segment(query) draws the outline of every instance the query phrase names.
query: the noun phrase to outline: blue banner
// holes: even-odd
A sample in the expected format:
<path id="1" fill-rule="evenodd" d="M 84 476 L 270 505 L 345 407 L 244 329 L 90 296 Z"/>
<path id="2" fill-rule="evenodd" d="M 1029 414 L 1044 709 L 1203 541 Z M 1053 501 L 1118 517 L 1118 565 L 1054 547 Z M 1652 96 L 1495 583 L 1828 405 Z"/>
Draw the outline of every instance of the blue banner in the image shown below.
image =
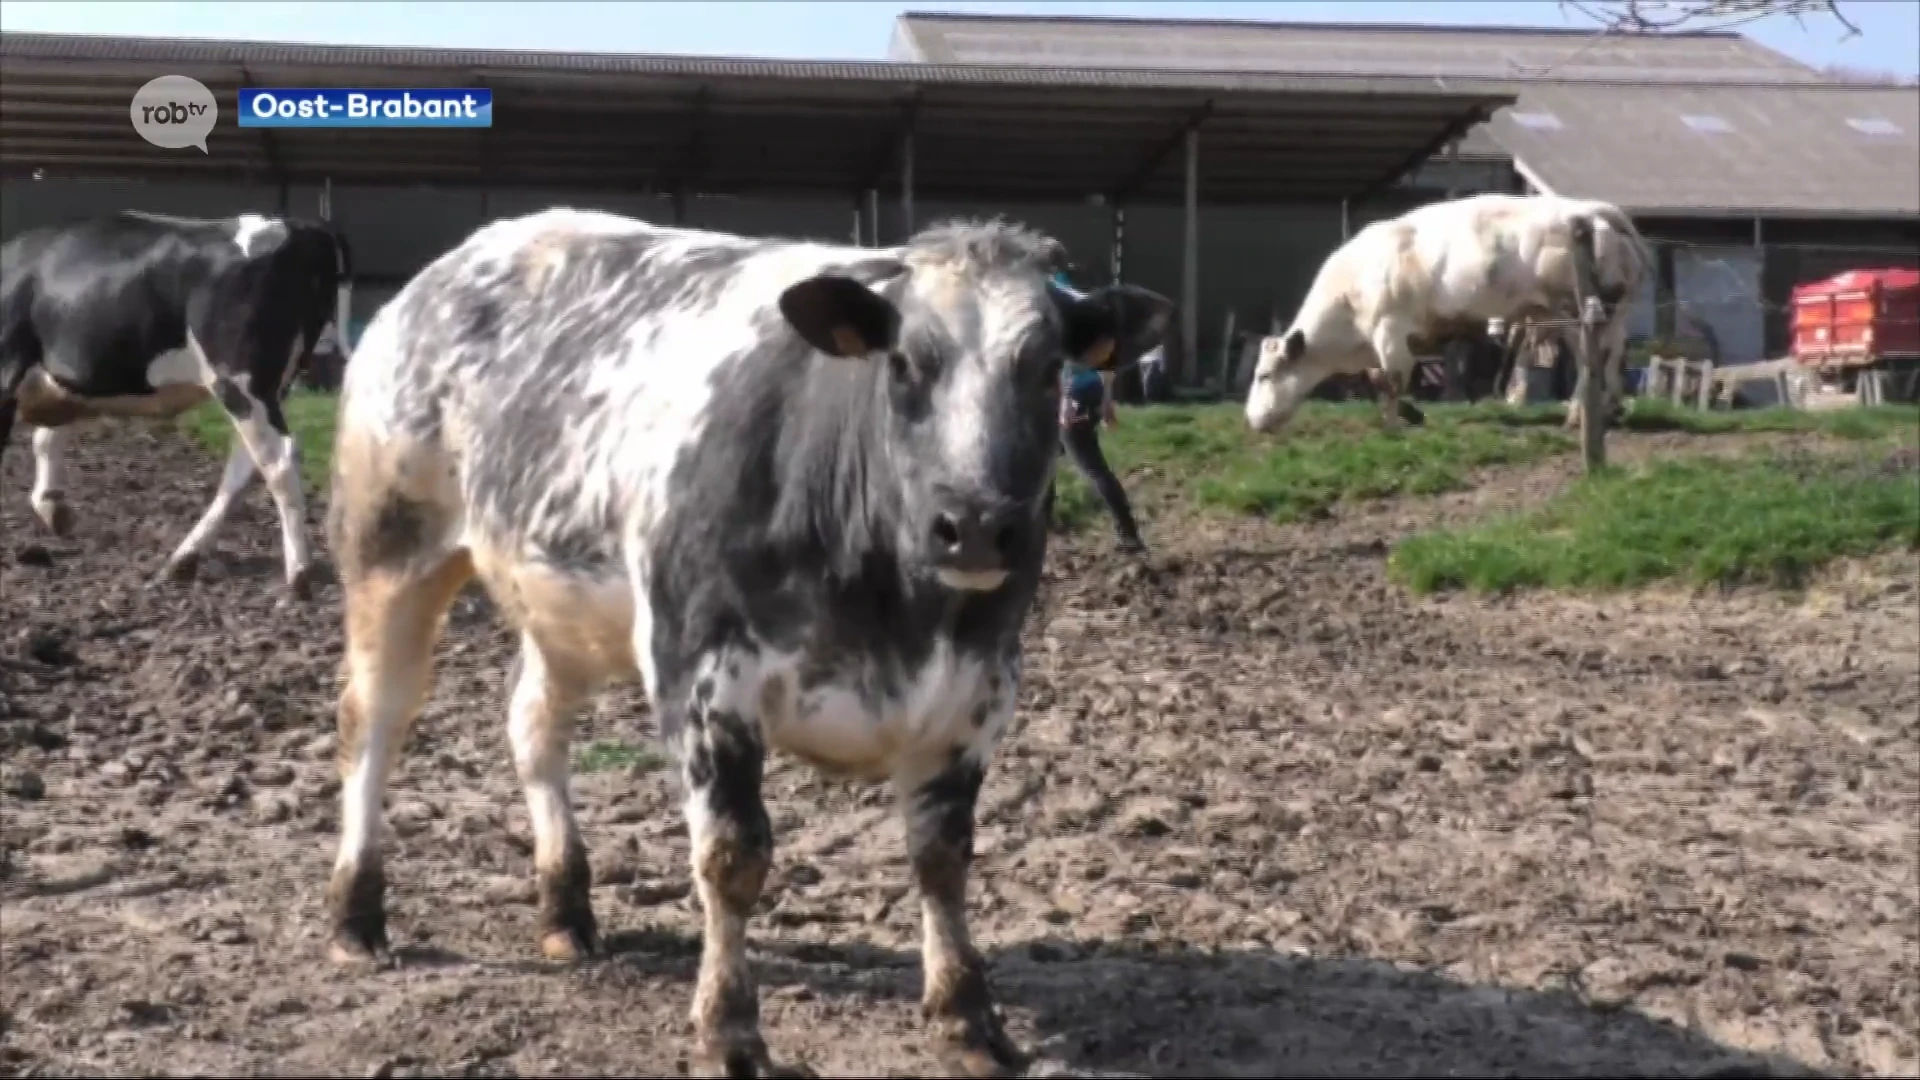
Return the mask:
<path id="1" fill-rule="evenodd" d="M 239 91 L 239 127 L 267 128 L 490 128 L 493 122 L 491 89 L 461 88 L 279 88 L 245 87 Z"/>

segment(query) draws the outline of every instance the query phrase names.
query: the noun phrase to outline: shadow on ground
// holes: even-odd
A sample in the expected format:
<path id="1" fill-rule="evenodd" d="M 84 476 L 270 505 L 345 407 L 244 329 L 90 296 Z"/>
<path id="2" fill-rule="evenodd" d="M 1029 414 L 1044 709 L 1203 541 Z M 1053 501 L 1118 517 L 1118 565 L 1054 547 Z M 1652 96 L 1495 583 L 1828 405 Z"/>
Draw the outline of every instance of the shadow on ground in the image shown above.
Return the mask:
<path id="1" fill-rule="evenodd" d="M 996 951 L 991 958 L 994 988 L 1033 1064 L 1028 1075 L 1194 1077 L 1391 1076 L 1820 1077 L 1829 1075 L 1788 1058 L 1739 1051 L 1622 1003 L 1598 1003 L 1570 990 L 1545 992 L 1463 984 L 1443 976 L 1364 959 L 1325 960 L 1254 952 L 1210 953 L 1180 945 L 1040 939 Z M 920 956 L 872 945 L 788 944 L 762 940 L 757 951 L 757 974 L 765 995 L 810 994 L 918 1003 Z M 609 936 L 606 969 L 691 985 L 698 963 L 698 937 L 649 929 Z"/>

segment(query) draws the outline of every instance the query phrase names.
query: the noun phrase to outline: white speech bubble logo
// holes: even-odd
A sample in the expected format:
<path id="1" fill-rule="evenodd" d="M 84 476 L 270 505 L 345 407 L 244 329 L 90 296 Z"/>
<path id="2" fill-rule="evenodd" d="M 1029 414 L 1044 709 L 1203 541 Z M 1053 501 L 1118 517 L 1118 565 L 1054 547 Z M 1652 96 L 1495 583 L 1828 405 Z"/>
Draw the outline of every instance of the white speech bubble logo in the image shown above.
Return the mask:
<path id="1" fill-rule="evenodd" d="M 208 154 L 207 138 L 217 123 L 218 107 L 214 95 L 205 85 L 190 77 L 168 74 L 151 80 L 137 91 L 130 106 L 130 118 L 137 134 L 152 145 L 169 149 L 195 147 Z"/>

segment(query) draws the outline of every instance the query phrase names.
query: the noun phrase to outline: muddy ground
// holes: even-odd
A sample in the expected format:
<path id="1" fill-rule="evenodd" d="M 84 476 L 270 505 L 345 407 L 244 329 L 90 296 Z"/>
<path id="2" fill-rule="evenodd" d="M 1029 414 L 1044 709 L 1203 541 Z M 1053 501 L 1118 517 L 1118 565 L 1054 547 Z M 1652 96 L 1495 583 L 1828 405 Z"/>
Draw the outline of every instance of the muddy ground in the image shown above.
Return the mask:
<path id="1" fill-rule="evenodd" d="M 1160 551 L 1145 569 L 1112 558 L 1103 537 L 1060 547 L 1030 633 L 1024 710 L 984 795 L 972 912 L 1012 1029 L 1043 1075 L 1879 1075 L 1920 1070 L 1919 627 L 1911 559 L 1850 567 L 1807 595 L 1412 601 L 1384 582 L 1385 542 L 1407 528 L 1550 492 L 1564 464 L 1499 476 L 1474 493 L 1373 507 L 1306 528 L 1149 529 Z M 389 798 L 391 921 L 407 962 L 391 973 L 337 973 L 323 959 L 321 902 L 337 817 L 331 726 L 339 636 L 332 584 L 308 607 L 284 601 L 270 503 L 257 485 L 195 587 L 148 588 L 150 573 L 204 506 L 219 465 L 166 427 L 123 428 L 89 436 L 75 453 L 78 532 L 63 542 L 32 528 L 24 447 L 15 438 L 0 491 L 0 921 L 0 1075 L 672 1075 L 684 1069 L 698 921 L 688 890 L 686 836 L 670 776 L 644 762 L 579 776 L 576 787 L 613 956 L 572 971 L 533 960 L 529 830 L 501 729 L 510 640 L 471 597 L 455 610 L 439 684 Z M 917 919 L 889 797 L 782 763 L 769 776 L 780 864 L 753 932 L 769 1045 L 830 1075 L 926 1074 L 918 1027 Z M 588 717 L 581 742 L 646 744 L 652 722 L 629 695 Z M 1615 435 L 1624 452 L 1662 449 L 1646 437 Z"/>

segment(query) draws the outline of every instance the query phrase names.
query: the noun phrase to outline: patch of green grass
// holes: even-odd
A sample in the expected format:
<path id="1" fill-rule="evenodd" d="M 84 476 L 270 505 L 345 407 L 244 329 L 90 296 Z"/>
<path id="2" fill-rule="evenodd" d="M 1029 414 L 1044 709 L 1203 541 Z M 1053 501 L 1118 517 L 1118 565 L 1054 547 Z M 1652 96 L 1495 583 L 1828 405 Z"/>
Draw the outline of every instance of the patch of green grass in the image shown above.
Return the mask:
<path id="1" fill-rule="evenodd" d="M 1920 430 L 1920 410 L 1910 405 L 1892 405 L 1813 412 L 1779 407 L 1745 410 L 1704 411 L 1659 399 L 1635 398 L 1620 430 L 1643 433 L 1678 432 L 1701 435 L 1750 434 L 1793 432 L 1828 434 L 1839 438 L 1863 440 Z M 1565 422 L 1566 406 L 1556 403 L 1510 406 L 1496 401 L 1459 406 L 1424 405 L 1430 418 L 1436 410 L 1453 415 L 1459 423 L 1514 427 L 1559 427 Z"/>
<path id="2" fill-rule="evenodd" d="M 310 490 L 324 490 L 328 482 L 335 424 L 336 400 L 335 395 L 298 389 L 290 394 L 285 406 L 285 413 L 293 436 L 300 450 L 303 476 Z M 179 423 L 218 457 L 225 458 L 236 436 L 232 422 L 216 403 L 206 402 L 182 415 Z"/>
<path id="3" fill-rule="evenodd" d="M 664 766 L 666 759 L 649 748 L 636 746 L 617 740 L 599 740 L 583 746 L 579 751 L 575 768 L 577 772 L 584 774 L 618 770 L 634 770 L 650 771 Z"/>
<path id="4" fill-rule="evenodd" d="M 1490 593 L 1522 588 L 1625 589 L 1665 578 L 1697 585 L 1754 583 L 1792 587 L 1825 562 L 1899 546 L 1920 549 L 1920 473 L 1911 449 L 1889 451 L 1885 443 L 1838 456 L 1770 456 L 1721 461 L 1693 458 L 1665 461 L 1631 471 L 1612 469 L 1579 481 L 1541 508 L 1459 529 L 1421 533 L 1400 541 L 1390 556 L 1389 573 L 1417 594 L 1457 588 Z"/>
<path id="5" fill-rule="evenodd" d="M 1428 424 L 1391 434 L 1380 430 L 1377 407 L 1368 402 L 1309 402 L 1281 437 L 1257 437 L 1247 428 L 1240 402 L 1123 408 L 1119 428 L 1102 432 L 1103 449 L 1137 505 L 1172 506 L 1287 521 L 1317 517 L 1339 502 L 1464 489 L 1473 471 L 1487 466 L 1523 464 L 1575 450 L 1575 435 L 1563 429 L 1564 407 L 1554 404 L 1515 407 L 1493 402 L 1464 405 L 1424 405 Z M 1897 406 L 1817 412 L 1774 409 L 1706 413 L 1652 400 L 1637 400 L 1625 428 L 1631 431 L 1684 431 L 1702 435 L 1808 431 L 1861 442 L 1897 436 L 1920 438 L 1920 408 Z M 287 415 L 301 448 L 304 475 L 311 489 L 323 490 L 328 482 L 336 402 L 332 394 L 297 389 L 288 399 Z M 1055 512 L 1062 527 L 1076 530 L 1104 520 L 1104 507 L 1069 462 L 1061 462 Z M 232 425 L 211 402 L 184 415 L 182 424 L 215 454 L 224 456 L 234 436 Z"/>
<path id="6" fill-rule="evenodd" d="M 1920 429 L 1920 409 L 1905 404 L 1823 411 L 1806 411 L 1779 407 L 1731 411 L 1704 411 L 1654 399 L 1637 399 L 1625 421 L 1624 430 L 1644 432 L 1677 431 L 1701 435 L 1784 432 L 1818 433 L 1851 440 L 1867 440 L 1888 437 Z"/>
<path id="7" fill-rule="evenodd" d="M 1473 470 L 1491 466 L 1524 464 L 1577 450 L 1577 433 L 1564 428 L 1565 406 L 1558 404 L 1511 406 L 1497 402 L 1422 405 L 1428 424 L 1394 433 L 1382 431 L 1374 404 L 1310 402 L 1280 437 L 1258 437 L 1247 429 L 1241 404 L 1174 405 L 1122 410 L 1120 428 L 1102 432 L 1103 449 L 1135 502 L 1183 503 L 1193 508 L 1288 521 L 1317 517 L 1338 502 L 1447 492 L 1467 488 Z M 1705 436 L 1798 431 L 1863 442 L 1920 434 L 1920 408 L 1896 406 L 1816 412 L 1776 409 L 1707 412 L 1640 398 L 1623 425 L 1626 432 L 1680 431 Z M 1069 462 L 1061 463 L 1055 515 L 1064 528 L 1077 529 L 1104 518 L 1104 507 Z"/>
<path id="8" fill-rule="evenodd" d="M 1543 410 L 1427 408 L 1427 425 L 1389 433 L 1380 429 L 1377 408 L 1370 403 L 1315 403 L 1304 408 L 1280 437 L 1257 436 L 1248 429 L 1240 405 L 1172 406 L 1123 410 L 1120 428 L 1102 433 L 1103 448 L 1114 470 L 1127 478 L 1130 498 L 1136 489 L 1206 509 L 1286 521 L 1317 517 L 1337 502 L 1464 489 L 1472 470 L 1486 466 L 1530 462 L 1573 449 L 1572 437 L 1548 425 Z M 1064 526 L 1074 529 L 1105 513 L 1096 496 L 1069 463 L 1062 462 L 1055 514 Z"/>

